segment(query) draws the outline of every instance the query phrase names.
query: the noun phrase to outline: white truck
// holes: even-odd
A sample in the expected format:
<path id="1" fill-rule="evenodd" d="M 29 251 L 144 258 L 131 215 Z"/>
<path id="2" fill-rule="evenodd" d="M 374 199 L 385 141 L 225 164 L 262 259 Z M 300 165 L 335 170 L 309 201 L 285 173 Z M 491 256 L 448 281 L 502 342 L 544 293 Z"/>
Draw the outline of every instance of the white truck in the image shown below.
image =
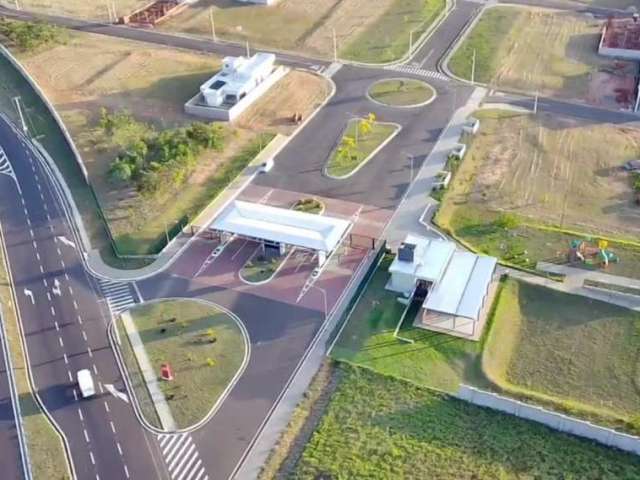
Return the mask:
<path id="1" fill-rule="evenodd" d="M 87 398 L 92 397 L 96 393 L 94 384 L 91 373 L 88 369 L 82 369 L 77 372 L 77 381 L 81 394 L 83 398 Z"/>

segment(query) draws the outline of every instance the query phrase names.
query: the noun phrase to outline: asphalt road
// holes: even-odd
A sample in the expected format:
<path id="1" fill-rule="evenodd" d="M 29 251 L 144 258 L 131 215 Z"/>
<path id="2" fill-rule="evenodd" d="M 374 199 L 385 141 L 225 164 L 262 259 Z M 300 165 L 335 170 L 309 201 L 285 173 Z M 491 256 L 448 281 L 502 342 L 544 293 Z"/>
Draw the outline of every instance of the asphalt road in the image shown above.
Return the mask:
<path id="1" fill-rule="evenodd" d="M 87 276 L 78 251 L 58 239 L 62 236 L 72 241 L 73 235 L 50 189 L 49 179 L 23 141 L 10 126 L 0 119 L 0 142 L 19 180 L 20 191 L 11 177 L 0 174 L 0 221 L 3 227 L 10 269 L 14 281 L 29 360 L 38 396 L 67 437 L 76 474 L 78 479 L 162 478 L 166 475 L 154 438 L 142 430 L 129 404 L 106 393 L 101 385 L 114 384 L 120 391 L 124 389 L 106 334 L 107 321 L 92 280 Z M 80 400 L 75 378 L 76 372 L 84 368 L 91 370 L 99 390 L 96 398 Z"/>
<path id="2" fill-rule="evenodd" d="M 10 392 L 10 386 L 6 364 L 4 360 L 5 352 L 2 342 L 0 342 L 0 454 L 0 472 L 3 480 L 16 480 L 24 478 L 22 468 L 22 456 L 16 423 L 16 417 Z M 0 188 L 2 188 L 2 174 L 0 174 Z"/>

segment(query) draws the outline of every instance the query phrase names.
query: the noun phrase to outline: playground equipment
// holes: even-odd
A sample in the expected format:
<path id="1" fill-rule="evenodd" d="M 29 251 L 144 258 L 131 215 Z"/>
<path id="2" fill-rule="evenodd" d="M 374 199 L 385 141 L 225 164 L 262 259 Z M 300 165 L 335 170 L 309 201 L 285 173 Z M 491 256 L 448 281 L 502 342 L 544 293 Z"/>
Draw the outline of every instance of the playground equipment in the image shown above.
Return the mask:
<path id="1" fill-rule="evenodd" d="M 570 242 L 570 247 L 568 253 L 568 260 L 571 264 L 580 262 L 584 264 L 598 267 L 605 268 L 611 263 L 618 263 L 620 260 L 618 256 L 608 249 L 608 241 L 604 240 L 598 240 L 596 246 L 590 240 L 575 239 Z"/>

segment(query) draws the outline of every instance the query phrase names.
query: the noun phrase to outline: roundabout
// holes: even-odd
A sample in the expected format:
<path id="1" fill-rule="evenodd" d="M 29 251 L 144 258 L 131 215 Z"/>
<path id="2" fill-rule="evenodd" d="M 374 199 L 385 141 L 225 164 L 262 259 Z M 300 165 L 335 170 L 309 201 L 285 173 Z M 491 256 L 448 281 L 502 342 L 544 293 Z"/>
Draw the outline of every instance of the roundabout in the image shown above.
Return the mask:
<path id="1" fill-rule="evenodd" d="M 413 108 L 427 105 L 435 99 L 437 94 L 435 88 L 423 81 L 414 79 L 404 78 L 394 78 L 381 80 L 374 83 L 370 86 L 367 92 L 367 97 L 375 103 L 385 106 L 403 108 Z"/>

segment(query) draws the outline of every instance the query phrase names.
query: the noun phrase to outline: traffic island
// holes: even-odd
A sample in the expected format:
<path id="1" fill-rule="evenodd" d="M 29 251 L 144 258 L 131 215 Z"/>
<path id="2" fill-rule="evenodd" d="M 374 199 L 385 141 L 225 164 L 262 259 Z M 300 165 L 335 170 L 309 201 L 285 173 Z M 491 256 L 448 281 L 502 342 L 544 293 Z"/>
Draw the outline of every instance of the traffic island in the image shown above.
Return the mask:
<path id="1" fill-rule="evenodd" d="M 273 252 L 270 249 L 266 251 L 263 245 L 259 245 L 252 255 L 239 272 L 239 276 L 244 282 L 252 284 L 263 284 L 268 282 L 275 276 L 277 272 L 287 259 L 289 254 Z"/>
<path id="2" fill-rule="evenodd" d="M 372 158 L 401 130 L 401 126 L 394 123 L 376 121 L 375 115 L 370 114 L 365 118 L 354 118 L 349 120 L 340 140 L 335 149 L 331 154 L 325 168 L 326 175 L 336 179 L 345 179 L 354 174 Z"/>
<path id="3" fill-rule="evenodd" d="M 249 341 L 243 326 L 236 316 L 211 303 L 202 301 L 170 299 L 150 302 L 134 307 L 116 320 L 121 358 L 127 371 L 128 382 L 140 413 L 148 425 L 165 430 L 182 430 L 192 428 L 209 418 L 224 399 L 244 369 L 249 357 Z"/>
<path id="4" fill-rule="evenodd" d="M 430 85 L 422 81 L 411 79 L 399 78 L 380 81 L 373 84 L 369 89 L 367 95 L 371 101 L 387 106 L 406 108 L 410 108 L 424 106 L 430 103 L 435 99 L 436 93 L 435 89 Z"/>

